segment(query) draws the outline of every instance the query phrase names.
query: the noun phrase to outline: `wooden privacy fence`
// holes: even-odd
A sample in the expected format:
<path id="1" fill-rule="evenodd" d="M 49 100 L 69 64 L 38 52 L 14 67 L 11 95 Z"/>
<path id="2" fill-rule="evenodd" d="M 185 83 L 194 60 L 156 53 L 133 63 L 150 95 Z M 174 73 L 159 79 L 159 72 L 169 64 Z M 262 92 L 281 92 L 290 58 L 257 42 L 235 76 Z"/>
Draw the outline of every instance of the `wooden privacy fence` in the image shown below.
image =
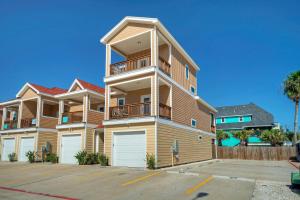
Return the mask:
<path id="1" fill-rule="evenodd" d="M 217 154 L 218 158 L 223 159 L 236 159 L 255 160 L 288 160 L 292 157 L 296 156 L 296 148 L 294 147 L 255 147 L 243 146 L 240 146 L 236 147 L 218 147 Z"/>

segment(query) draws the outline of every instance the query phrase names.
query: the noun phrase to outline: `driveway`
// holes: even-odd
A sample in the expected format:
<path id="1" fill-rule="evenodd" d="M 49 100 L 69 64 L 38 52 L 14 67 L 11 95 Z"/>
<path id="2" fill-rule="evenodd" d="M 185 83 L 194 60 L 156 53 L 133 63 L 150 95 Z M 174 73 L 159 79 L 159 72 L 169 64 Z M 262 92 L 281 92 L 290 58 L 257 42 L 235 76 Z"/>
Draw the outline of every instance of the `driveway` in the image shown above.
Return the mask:
<path id="1" fill-rule="evenodd" d="M 289 185 L 289 177 L 291 171 L 295 171 L 287 161 L 279 162 L 244 161 L 234 160 L 223 160 L 213 162 L 192 164 L 173 168 L 151 171 L 141 169 L 108 167 L 104 168 L 97 165 L 91 166 L 62 165 L 44 164 L 10 163 L 0 162 L 0 199 L 66 199 L 70 200 L 74 199 L 128 199 L 132 200 L 137 199 L 203 199 L 250 199 L 253 197 L 265 197 L 259 193 L 267 194 L 257 189 L 259 181 L 267 181 L 267 186 L 269 183 L 285 184 L 284 192 L 288 192 L 291 199 L 300 197 L 285 185 Z"/>

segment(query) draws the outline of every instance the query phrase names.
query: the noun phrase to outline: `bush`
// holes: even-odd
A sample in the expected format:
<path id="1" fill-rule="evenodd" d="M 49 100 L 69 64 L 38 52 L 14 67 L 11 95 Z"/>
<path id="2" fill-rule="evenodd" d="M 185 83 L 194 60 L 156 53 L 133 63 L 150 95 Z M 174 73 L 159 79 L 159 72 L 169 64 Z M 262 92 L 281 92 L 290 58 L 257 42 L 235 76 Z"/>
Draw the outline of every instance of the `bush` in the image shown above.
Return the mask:
<path id="1" fill-rule="evenodd" d="M 47 152 L 45 161 L 48 162 L 54 163 L 58 163 L 58 156 L 54 153 L 48 153 Z"/>
<path id="2" fill-rule="evenodd" d="M 146 156 L 147 162 L 147 168 L 150 169 L 155 169 L 155 156 L 152 154 L 148 154 L 148 152 Z"/>
<path id="3" fill-rule="evenodd" d="M 10 162 L 12 162 L 16 161 L 16 153 L 12 152 L 14 153 L 9 154 L 8 157 Z"/>
<path id="4" fill-rule="evenodd" d="M 108 166 L 109 162 L 109 158 L 104 154 L 100 154 L 99 157 L 99 161 L 101 166 Z"/>
<path id="5" fill-rule="evenodd" d="M 87 154 L 86 159 L 86 164 L 89 165 L 95 164 L 99 164 L 98 154 L 94 153 L 90 153 L 92 154 Z"/>
<path id="6" fill-rule="evenodd" d="M 36 162 L 35 161 L 36 156 L 35 152 L 31 151 L 27 151 L 29 152 L 26 152 L 26 157 L 27 157 L 29 162 L 32 163 Z"/>
<path id="7" fill-rule="evenodd" d="M 79 151 L 75 156 L 75 157 L 77 160 L 79 165 L 85 165 L 87 162 L 87 152 L 83 150 L 84 151 Z"/>

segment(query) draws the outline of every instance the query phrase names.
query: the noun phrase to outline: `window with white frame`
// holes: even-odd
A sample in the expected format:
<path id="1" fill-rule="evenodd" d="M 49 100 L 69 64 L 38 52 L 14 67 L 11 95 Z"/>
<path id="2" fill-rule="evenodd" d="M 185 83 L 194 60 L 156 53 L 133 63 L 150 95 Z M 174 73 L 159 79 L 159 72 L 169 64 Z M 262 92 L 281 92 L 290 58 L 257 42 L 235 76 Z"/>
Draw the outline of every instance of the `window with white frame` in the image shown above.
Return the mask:
<path id="1" fill-rule="evenodd" d="M 239 122 L 243 122 L 243 117 L 241 115 L 239 118 Z"/>
<path id="2" fill-rule="evenodd" d="M 225 118 L 223 116 L 221 119 L 221 123 L 225 123 Z"/>
<path id="3" fill-rule="evenodd" d="M 196 94 L 196 90 L 194 86 L 191 85 L 190 88 L 191 93 Z"/>
<path id="4" fill-rule="evenodd" d="M 196 128 L 197 122 L 195 119 L 191 119 L 191 126 L 194 128 Z"/>
<path id="5" fill-rule="evenodd" d="M 118 102 L 117 100 L 118 106 L 124 106 L 125 104 L 125 99 L 123 96 L 122 98 L 118 98 Z"/>
<path id="6" fill-rule="evenodd" d="M 189 67 L 187 63 L 185 66 L 185 76 L 188 81 L 189 79 Z"/>

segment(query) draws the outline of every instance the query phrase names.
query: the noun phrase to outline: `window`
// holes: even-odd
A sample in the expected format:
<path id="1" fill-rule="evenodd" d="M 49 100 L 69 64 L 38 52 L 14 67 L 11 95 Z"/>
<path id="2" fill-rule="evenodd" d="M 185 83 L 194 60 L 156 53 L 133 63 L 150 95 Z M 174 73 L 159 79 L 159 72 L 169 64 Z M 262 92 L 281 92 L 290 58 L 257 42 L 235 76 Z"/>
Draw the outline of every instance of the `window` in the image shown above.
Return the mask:
<path id="1" fill-rule="evenodd" d="M 191 126 L 194 128 L 196 128 L 197 121 L 195 119 L 191 119 Z"/>
<path id="2" fill-rule="evenodd" d="M 49 101 L 43 101 L 43 105 L 42 112 L 43 116 L 50 117 L 58 118 L 58 116 L 59 104 L 55 102 Z"/>
<path id="3" fill-rule="evenodd" d="M 241 115 L 239 118 L 239 122 L 243 122 L 243 117 Z"/>
<path id="4" fill-rule="evenodd" d="M 211 126 L 215 126 L 215 121 L 214 114 L 212 113 L 210 114 L 211 118 Z"/>
<path id="5" fill-rule="evenodd" d="M 225 123 L 225 118 L 223 116 L 221 119 L 221 123 Z"/>
<path id="6" fill-rule="evenodd" d="M 138 67 L 140 68 L 148 66 L 148 62 L 147 58 L 143 58 L 145 59 L 139 59 L 138 62 Z"/>
<path id="7" fill-rule="evenodd" d="M 190 90 L 194 95 L 196 92 L 195 87 L 194 86 L 190 86 Z"/>
<path id="8" fill-rule="evenodd" d="M 187 81 L 189 78 L 189 67 L 187 63 L 185 66 L 185 74 Z"/>
<path id="9" fill-rule="evenodd" d="M 124 106 L 125 104 L 125 98 L 124 97 L 122 98 L 118 98 L 118 106 Z"/>
<path id="10" fill-rule="evenodd" d="M 98 105 L 97 107 L 97 111 L 102 112 L 104 112 L 104 105 Z"/>
<path id="11" fill-rule="evenodd" d="M 100 101 L 94 98 L 90 98 L 89 109 L 89 110 L 94 111 L 100 112 L 104 112 L 104 108 L 105 106 L 104 102 L 98 102 Z"/>

